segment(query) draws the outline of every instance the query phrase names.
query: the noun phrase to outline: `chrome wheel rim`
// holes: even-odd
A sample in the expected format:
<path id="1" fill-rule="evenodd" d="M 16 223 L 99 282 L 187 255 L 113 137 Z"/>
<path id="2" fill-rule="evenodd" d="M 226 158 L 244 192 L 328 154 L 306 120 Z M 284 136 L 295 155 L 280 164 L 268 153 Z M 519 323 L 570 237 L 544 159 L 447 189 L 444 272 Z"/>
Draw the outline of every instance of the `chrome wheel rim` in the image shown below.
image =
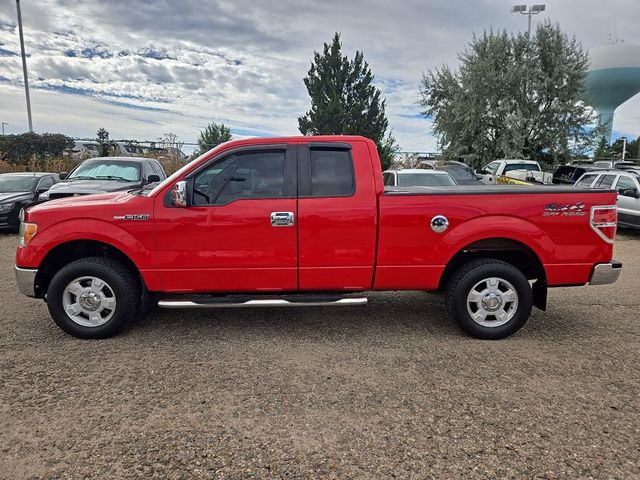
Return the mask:
<path id="1" fill-rule="evenodd" d="M 108 283 L 98 277 L 88 276 L 84 276 L 72 280 L 66 287 L 63 292 L 63 307 L 67 315 L 71 320 L 79 325 L 86 327 L 97 327 L 103 325 L 111 319 L 115 312 L 117 304 L 115 293 Z"/>
<path id="2" fill-rule="evenodd" d="M 467 297 L 467 309 L 469 314 L 474 321 L 481 326 L 493 328 L 501 326 L 509 322 L 514 316 L 518 307 L 518 295 L 516 290 L 510 282 L 498 277 L 491 277 L 482 280 L 474 285 Z"/>

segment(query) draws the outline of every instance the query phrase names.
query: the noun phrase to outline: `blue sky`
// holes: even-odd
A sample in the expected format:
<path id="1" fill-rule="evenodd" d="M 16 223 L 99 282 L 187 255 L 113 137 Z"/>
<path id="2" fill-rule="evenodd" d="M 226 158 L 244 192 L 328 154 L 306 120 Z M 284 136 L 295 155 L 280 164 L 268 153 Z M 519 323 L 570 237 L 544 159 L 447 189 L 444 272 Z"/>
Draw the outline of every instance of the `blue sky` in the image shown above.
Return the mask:
<path id="1" fill-rule="evenodd" d="M 124 1 L 39 0 L 22 2 L 35 131 L 61 132 L 72 136 L 93 137 L 98 127 L 106 127 L 114 138 L 155 139 L 166 132 L 176 133 L 183 141 L 192 142 L 208 121 L 225 122 L 236 136 L 298 134 L 297 119 L 310 105 L 302 80 L 314 52 L 338 30 L 342 35 L 344 52 L 352 56 L 356 49 L 363 50 L 387 103 L 387 112 L 394 135 L 405 151 L 434 151 L 438 146 L 429 121 L 418 114 L 419 84 L 423 72 L 446 63 L 452 65 L 473 34 L 489 28 L 526 29 L 526 17 L 508 13 L 513 2 L 498 0 L 407 0 L 400 2 L 368 0 L 310 2 L 287 0 L 273 2 L 240 0 Z M 534 18 L 534 23 L 549 17 L 582 42 L 585 48 L 606 44 L 611 37 L 640 45 L 640 4 L 637 0 L 595 1 L 572 2 L 548 0 L 546 12 Z M 9 134 L 27 130 L 14 0 L 0 2 L 0 118 Z M 640 136 L 640 95 L 618 109 L 613 131 L 632 137 Z"/>

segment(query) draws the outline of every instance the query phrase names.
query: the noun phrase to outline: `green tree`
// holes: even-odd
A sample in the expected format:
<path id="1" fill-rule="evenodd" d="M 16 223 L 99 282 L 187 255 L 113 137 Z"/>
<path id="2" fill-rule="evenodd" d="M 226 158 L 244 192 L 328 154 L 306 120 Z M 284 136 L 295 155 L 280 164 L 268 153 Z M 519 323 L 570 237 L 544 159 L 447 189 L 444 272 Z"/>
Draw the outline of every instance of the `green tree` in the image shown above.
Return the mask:
<path id="1" fill-rule="evenodd" d="M 64 151 L 74 145 L 73 139 L 65 135 L 48 133 L 40 134 L 30 132 L 17 135 L 10 135 L 0 136 L 0 155 L 12 164 L 23 165 L 33 158 L 40 159 L 47 159 L 62 156 Z"/>
<path id="2" fill-rule="evenodd" d="M 230 129 L 222 123 L 210 122 L 204 130 L 201 130 L 197 141 L 198 145 L 198 148 L 195 153 L 198 156 L 219 145 L 232 139 L 232 135 Z"/>
<path id="3" fill-rule="evenodd" d="M 112 149 L 109 140 L 109 133 L 106 129 L 101 127 L 97 131 L 98 155 L 101 157 L 105 157 L 110 155 Z"/>
<path id="4" fill-rule="evenodd" d="M 558 25 L 546 22 L 538 25 L 534 35 L 489 31 L 478 37 L 474 36 L 468 48 L 459 55 L 460 64 L 457 71 L 446 66 L 423 74 L 421 93 L 422 113 L 432 118 L 433 128 L 447 157 L 463 159 L 476 166 L 498 158 L 528 158 L 551 164 L 565 160 L 588 149 L 592 141 L 601 130 L 585 128 L 594 122 L 594 114 L 584 101 L 583 81 L 589 64 L 589 58 L 579 42 L 563 33 Z"/>
<path id="5" fill-rule="evenodd" d="M 341 52 L 342 46 L 339 33 L 335 33 L 331 45 L 324 43 L 322 54 L 316 51 L 307 75 L 303 80 L 311 100 L 311 109 L 304 115 L 298 118 L 299 130 L 303 135 L 342 134 L 362 135 L 371 139 L 377 144 L 383 168 L 387 168 L 392 163 L 394 154 L 398 148 L 395 140 L 388 130 L 389 123 L 385 113 L 386 101 L 381 99 L 380 91 L 372 84 L 374 77 L 361 51 L 356 51 L 355 58 L 351 60 Z"/>

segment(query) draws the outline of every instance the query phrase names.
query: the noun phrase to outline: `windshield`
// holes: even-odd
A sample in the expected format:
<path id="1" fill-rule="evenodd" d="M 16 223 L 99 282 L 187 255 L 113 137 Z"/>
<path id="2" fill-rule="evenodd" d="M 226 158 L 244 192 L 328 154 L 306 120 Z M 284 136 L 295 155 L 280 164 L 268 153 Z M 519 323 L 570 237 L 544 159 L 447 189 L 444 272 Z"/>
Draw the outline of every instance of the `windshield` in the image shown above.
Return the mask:
<path id="1" fill-rule="evenodd" d="M 88 161 L 83 163 L 70 174 L 68 180 L 79 179 L 103 179 L 110 180 L 131 181 L 133 182 L 140 181 L 140 164 L 136 162 L 120 161 L 114 161 L 107 159 L 103 160 Z"/>
<path id="2" fill-rule="evenodd" d="M 446 164 L 444 167 L 445 170 L 456 179 L 465 180 L 476 180 L 477 177 L 469 167 L 465 165 L 453 164 Z"/>
<path id="3" fill-rule="evenodd" d="M 398 176 L 398 186 L 448 186 L 455 185 L 455 183 L 451 176 L 447 174 L 421 173 L 400 173 Z"/>
<path id="4" fill-rule="evenodd" d="M 0 193 L 4 193 L 23 192 L 31 191 L 35 188 L 38 178 L 29 176 L 4 176 L 0 175 Z"/>

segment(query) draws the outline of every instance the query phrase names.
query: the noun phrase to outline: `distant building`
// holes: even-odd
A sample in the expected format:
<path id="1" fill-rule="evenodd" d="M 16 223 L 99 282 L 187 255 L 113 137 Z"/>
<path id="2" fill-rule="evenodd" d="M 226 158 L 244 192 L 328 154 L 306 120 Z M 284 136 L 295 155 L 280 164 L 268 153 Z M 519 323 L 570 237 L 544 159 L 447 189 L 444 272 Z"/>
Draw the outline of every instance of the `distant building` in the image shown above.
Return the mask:
<path id="1" fill-rule="evenodd" d="M 605 135 L 606 140 L 610 143 L 615 109 L 640 92 L 640 46 L 621 43 L 592 48 L 590 52 L 591 63 L 585 83 L 590 102 L 595 108 L 599 116 L 600 125 L 606 125 L 607 129 Z"/>

